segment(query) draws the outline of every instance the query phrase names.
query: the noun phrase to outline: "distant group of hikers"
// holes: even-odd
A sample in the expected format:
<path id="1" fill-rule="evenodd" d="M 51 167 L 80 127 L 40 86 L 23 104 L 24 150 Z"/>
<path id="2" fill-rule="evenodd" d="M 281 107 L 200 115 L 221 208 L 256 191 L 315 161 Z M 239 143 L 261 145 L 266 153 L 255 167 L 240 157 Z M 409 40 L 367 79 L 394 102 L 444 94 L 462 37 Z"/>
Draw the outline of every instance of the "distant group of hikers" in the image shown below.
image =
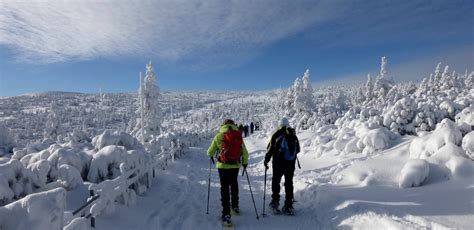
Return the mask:
<path id="1" fill-rule="evenodd" d="M 249 124 L 244 124 L 246 125 L 240 124 L 239 123 L 238 128 L 240 132 L 245 136 L 243 137 L 248 137 L 249 135 L 254 133 L 254 131 L 256 131 L 260 130 L 260 122 L 252 122 Z"/>
<path id="2" fill-rule="evenodd" d="M 243 173 L 247 173 L 249 155 L 243 139 L 242 134 L 247 138 L 249 129 L 244 127 L 250 127 L 250 133 L 260 129 L 260 123 L 236 126 L 233 120 L 227 118 L 221 126 L 208 149 L 207 154 L 210 158 L 210 168 L 211 162 L 216 164 L 218 170 L 220 181 L 222 212 L 221 218 L 224 226 L 233 226 L 231 219 L 231 210 L 234 215 L 240 215 L 239 204 L 238 173 L 241 166 L 243 167 Z M 289 122 L 287 118 L 282 118 L 279 122 L 278 129 L 272 136 L 268 144 L 264 160 L 265 174 L 265 184 L 267 172 L 269 168 L 268 163 L 272 160 L 273 173 L 272 182 L 272 199 L 269 205 L 270 210 L 275 214 L 279 214 L 294 215 L 293 204 L 294 199 L 293 194 L 293 178 L 297 156 L 300 151 L 300 145 L 294 129 L 290 127 Z M 280 182 L 283 175 L 285 179 L 285 199 L 284 204 L 281 209 L 279 208 L 280 196 Z M 251 194 L 253 198 L 250 182 L 247 174 L 247 178 Z M 209 208 L 209 192 L 210 187 L 208 187 L 208 210 Z M 210 175 L 211 171 L 209 171 L 209 186 L 210 184 Z M 265 206 L 265 195 L 264 197 L 264 208 Z M 256 207 L 254 202 L 255 211 L 257 212 Z M 214 158 L 218 159 L 216 163 Z"/>

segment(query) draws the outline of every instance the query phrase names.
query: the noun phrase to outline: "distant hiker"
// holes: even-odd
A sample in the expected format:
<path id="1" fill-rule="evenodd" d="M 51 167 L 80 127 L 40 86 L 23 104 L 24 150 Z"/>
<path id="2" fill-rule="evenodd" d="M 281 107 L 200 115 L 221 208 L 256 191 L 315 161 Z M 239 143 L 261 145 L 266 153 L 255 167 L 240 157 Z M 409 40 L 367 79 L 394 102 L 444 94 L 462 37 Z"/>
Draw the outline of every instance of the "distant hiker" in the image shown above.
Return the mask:
<path id="1" fill-rule="evenodd" d="M 221 217 L 224 225 L 232 225 L 231 218 L 231 204 L 232 206 L 232 210 L 235 214 L 239 214 L 239 208 L 238 181 L 237 181 L 240 164 L 245 168 L 247 167 L 249 154 L 243 140 L 241 133 L 232 120 L 226 119 L 221 126 L 219 131 L 214 138 L 207 152 L 208 155 L 214 163 L 214 155 L 217 155 L 217 167 L 219 174 L 221 189 L 222 217 Z M 229 199 L 230 201 L 229 187 L 232 198 L 230 205 Z"/>
<path id="2" fill-rule="evenodd" d="M 254 128 L 254 124 L 255 123 L 251 122 L 250 127 L 250 134 L 253 134 L 254 130 L 255 126 Z"/>
<path id="3" fill-rule="evenodd" d="M 238 127 L 239 130 L 243 135 L 244 131 L 244 127 L 241 123 Z"/>
<path id="4" fill-rule="evenodd" d="M 279 122 L 279 128 L 272 136 L 267 148 L 267 152 L 265 156 L 264 165 L 267 170 L 268 168 L 268 163 L 273 156 L 272 166 L 273 164 L 272 191 L 272 200 L 269 206 L 272 211 L 277 214 L 281 212 L 288 215 L 293 215 L 293 179 L 295 168 L 296 155 L 300 152 L 300 145 L 294 129 L 290 127 L 289 122 L 286 118 L 282 118 Z M 283 207 L 280 212 L 279 206 L 280 194 L 280 182 L 283 175 L 285 178 L 285 202 Z"/>
<path id="5" fill-rule="evenodd" d="M 255 129 L 256 131 L 260 130 L 260 122 L 256 122 L 255 125 Z"/>
<path id="6" fill-rule="evenodd" d="M 247 137 L 249 136 L 249 127 L 246 123 L 246 125 L 244 125 L 244 136 Z"/>

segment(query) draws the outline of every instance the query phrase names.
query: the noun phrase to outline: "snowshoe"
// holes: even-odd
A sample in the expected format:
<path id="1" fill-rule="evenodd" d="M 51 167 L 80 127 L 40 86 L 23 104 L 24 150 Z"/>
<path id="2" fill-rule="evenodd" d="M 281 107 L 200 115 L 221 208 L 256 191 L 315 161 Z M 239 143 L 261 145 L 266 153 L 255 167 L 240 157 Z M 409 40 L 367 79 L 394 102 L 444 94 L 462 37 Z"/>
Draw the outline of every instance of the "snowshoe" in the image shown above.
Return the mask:
<path id="1" fill-rule="evenodd" d="M 272 214 L 277 215 L 278 215 L 282 214 L 281 210 L 278 208 L 278 204 L 274 203 L 270 203 L 269 208 L 272 213 Z"/>
<path id="2" fill-rule="evenodd" d="M 222 220 L 223 227 L 227 228 L 231 228 L 235 226 L 234 225 L 231 220 L 231 216 L 229 215 L 227 215 L 223 217 Z"/>
<path id="3" fill-rule="evenodd" d="M 284 206 L 281 210 L 281 213 L 288 216 L 292 216 L 296 215 L 294 213 L 294 209 L 292 207 L 288 207 Z"/>
<path id="4" fill-rule="evenodd" d="M 239 216 L 240 215 L 240 211 L 238 207 L 234 207 L 236 208 L 232 208 L 231 211 L 232 215 Z"/>

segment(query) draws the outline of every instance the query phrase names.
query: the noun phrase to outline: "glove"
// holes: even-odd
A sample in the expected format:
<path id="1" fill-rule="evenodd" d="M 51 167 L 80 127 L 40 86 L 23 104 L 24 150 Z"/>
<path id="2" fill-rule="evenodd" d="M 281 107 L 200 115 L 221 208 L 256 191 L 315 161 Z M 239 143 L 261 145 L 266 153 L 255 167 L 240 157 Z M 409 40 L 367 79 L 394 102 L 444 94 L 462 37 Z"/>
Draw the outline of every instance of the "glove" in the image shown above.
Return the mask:
<path id="1" fill-rule="evenodd" d="M 215 162 L 213 156 L 211 156 L 210 159 L 212 162 L 214 166 Z"/>
<path id="2" fill-rule="evenodd" d="M 264 165 L 266 170 L 268 170 L 269 169 L 268 164 L 268 162 L 266 161 L 264 161 Z"/>

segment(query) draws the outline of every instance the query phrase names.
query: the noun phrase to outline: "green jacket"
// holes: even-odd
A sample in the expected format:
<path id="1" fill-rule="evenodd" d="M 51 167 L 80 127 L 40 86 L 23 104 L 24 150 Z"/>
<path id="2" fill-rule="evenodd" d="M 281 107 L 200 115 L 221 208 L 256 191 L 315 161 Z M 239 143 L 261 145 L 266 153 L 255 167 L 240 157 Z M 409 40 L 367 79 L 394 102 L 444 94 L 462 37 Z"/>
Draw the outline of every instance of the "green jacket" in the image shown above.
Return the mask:
<path id="1" fill-rule="evenodd" d="M 220 153 L 220 149 L 222 145 L 224 133 L 230 129 L 238 131 L 240 130 L 234 125 L 222 125 L 220 129 L 218 133 L 217 133 L 208 149 L 207 154 L 210 157 L 214 157 L 216 154 Z M 240 168 L 240 163 L 234 164 L 227 164 L 217 161 L 217 163 L 216 167 L 220 169 Z M 248 157 L 249 157 L 247 149 L 245 145 L 246 144 L 242 144 L 242 164 L 248 164 Z"/>

